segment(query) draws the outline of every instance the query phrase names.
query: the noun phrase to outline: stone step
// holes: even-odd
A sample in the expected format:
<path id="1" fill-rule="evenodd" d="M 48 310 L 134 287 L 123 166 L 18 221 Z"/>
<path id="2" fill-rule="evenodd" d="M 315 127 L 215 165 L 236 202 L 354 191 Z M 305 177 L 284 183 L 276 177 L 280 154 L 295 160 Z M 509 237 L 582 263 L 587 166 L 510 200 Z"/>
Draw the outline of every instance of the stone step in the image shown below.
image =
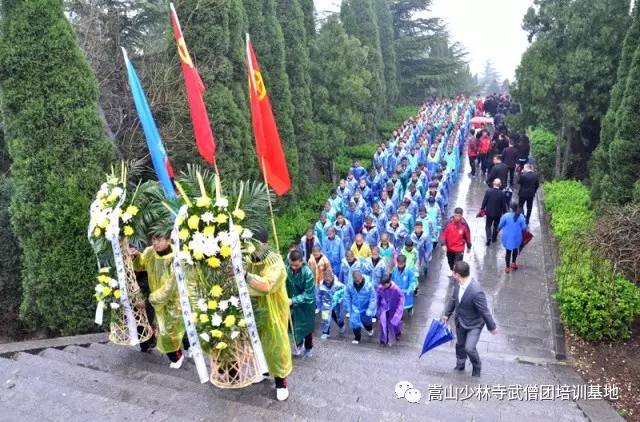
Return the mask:
<path id="1" fill-rule="evenodd" d="M 35 417 L 27 413 L 16 410 L 10 408 L 4 407 L 2 410 L 2 417 L 4 421 L 9 422 L 41 422 L 42 418 Z"/>
<path id="2" fill-rule="evenodd" d="M 235 420 L 241 408 L 254 414 L 254 420 L 258 420 L 278 418 L 282 416 L 279 412 L 262 408 L 253 407 L 245 402 L 233 400 L 233 395 L 214 393 L 208 385 L 197 386 L 187 380 L 180 390 L 177 385 L 178 378 L 174 378 L 174 389 L 157 384 L 153 384 L 126 378 L 100 371 L 21 352 L 15 356 L 15 360 L 25 364 L 24 373 L 38 377 L 48 383 L 69 387 L 123 402 L 136 404 L 190 420 L 207 420 L 213 413 L 218 418 L 225 420 Z M 223 394 L 232 399 L 222 398 Z"/>
<path id="3" fill-rule="evenodd" d="M 0 371 L 10 382 L 11 387 L 0 389 L 0 400 L 3 409 L 2 420 L 7 420 L 4 411 L 9 410 L 24 414 L 26 419 L 20 418 L 14 420 L 41 420 L 80 421 L 96 420 L 105 421 L 152 421 L 157 422 L 177 419 L 173 415 L 169 415 L 133 404 L 110 399 L 85 392 L 79 391 L 71 387 L 51 384 L 45 381 L 47 368 L 40 366 L 35 369 L 39 372 L 34 374 L 27 370 L 26 363 L 0 358 Z"/>

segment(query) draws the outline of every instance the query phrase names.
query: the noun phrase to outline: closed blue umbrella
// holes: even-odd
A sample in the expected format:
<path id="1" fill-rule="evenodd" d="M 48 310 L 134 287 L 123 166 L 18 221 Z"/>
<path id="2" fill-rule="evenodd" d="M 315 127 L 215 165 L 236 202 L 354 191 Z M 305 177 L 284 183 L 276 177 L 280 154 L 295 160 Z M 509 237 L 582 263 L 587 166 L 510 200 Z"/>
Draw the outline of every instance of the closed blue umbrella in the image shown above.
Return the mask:
<path id="1" fill-rule="evenodd" d="M 447 325 L 443 321 L 433 319 L 428 331 L 423 344 L 422 352 L 420 356 L 421 357 L 428 351 L 445 343 L 454 339 L 454 335 Z"/>

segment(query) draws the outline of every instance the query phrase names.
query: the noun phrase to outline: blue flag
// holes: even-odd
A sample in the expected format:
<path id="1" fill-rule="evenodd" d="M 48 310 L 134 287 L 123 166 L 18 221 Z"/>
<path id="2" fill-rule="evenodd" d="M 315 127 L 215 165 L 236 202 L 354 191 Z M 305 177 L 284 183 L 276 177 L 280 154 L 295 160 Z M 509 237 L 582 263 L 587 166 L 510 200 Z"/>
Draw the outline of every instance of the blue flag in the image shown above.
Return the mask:
<path id="1" fill-rule="evenodd" d="M 167 197 L 172 198 L 176 198 L 175 189 L 172 180 L 173 176 L 173 172 L 159 133 L 153 118 L 147 101 L 139 80 L 134 68 L 127 55 L 126 50 L 122 48 L 127 69 L 129 82 L 131 89 L 133 98 L 146 139 L 153 165 L 159 180 Z"/>

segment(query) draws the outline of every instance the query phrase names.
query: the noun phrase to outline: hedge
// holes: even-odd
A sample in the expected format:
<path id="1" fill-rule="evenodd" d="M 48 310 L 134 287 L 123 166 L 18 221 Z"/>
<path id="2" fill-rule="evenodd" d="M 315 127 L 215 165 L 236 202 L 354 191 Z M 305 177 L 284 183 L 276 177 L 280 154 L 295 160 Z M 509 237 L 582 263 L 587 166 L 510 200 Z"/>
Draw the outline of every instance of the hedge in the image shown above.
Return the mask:
<path id="1" fill-rule="evenodd" d="M 634 283 L 615 273 L 610 262 L 599 259 L 585 241 L 583 234 L 593 228 L 596 217 L 591 208 L 588 189 L 581 183 L 576 181 L 558 181 L 544 184 L 545 198 L 545 205 L 551 216 L 551 230 L 559 244 L 560 254 L 560 264 L 556 270 L 558 292 L 554 297 L 559 303 L 561 317 L 565 325 L 584 339 L 590 341 L 625 338 L 630 337 L 629 326 L 640 314 L 640 291 Z"/>
<path id="2" fill-rule="evenodd" d="M 0 181 L 0 334 L 11 336 L 15 335 L 21 327 L 19 320 L 19 310 L 22 297 L 20 258 L 20 248 L 16 237 L 10 224 L 9 208 L 14 188 L 12 179 L 1 176 Z"/>
<path id="3" fill-rule="evenodd" d="M 529 134 L 531 149 L 534 157 L 535 157 L 538 171 L 544 180 L 552 180 L 555 167 L 556 145 L 556 135 L 553 133 L 543 128 L 539 127 L 532 130 Z"/>

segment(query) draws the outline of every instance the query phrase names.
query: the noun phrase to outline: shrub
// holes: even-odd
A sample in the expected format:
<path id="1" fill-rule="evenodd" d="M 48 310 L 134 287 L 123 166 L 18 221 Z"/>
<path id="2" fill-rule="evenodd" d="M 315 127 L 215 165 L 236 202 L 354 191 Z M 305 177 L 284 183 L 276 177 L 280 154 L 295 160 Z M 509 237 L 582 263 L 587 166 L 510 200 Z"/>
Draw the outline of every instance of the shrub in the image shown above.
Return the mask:
<path id="1" fill-rule="evenodd" d="M 419 105 L 415 105 L 413 106 L 408 106 L 396 107 L 393 118 L 386 119 L 381 121 L 380 128 L 380 136 L 385 140 L 390 137 L 394 130 L 397 130 L 403 121 L 411 117 L 416 116 L 421 106 Z"/>
<path id="2" fill-rule="evenodd" d="M 18 242 L 10 225 L 9 210 L 9 206 L 14 187 L 11 179 L 0 176 L 0 329 L 2 334 L 15 335 L 20 326 L 19 321 L 19 309 L 22 297 L 21 275 L 20 268 L 20 250 Z"/>
<path id="3" fill-rule="evenodd" d="M 604 339 L 627 338 L 629 334 L 629 326 L 640 313 L 640 291 L 634 284 L 615 272 L 610 262 L 602 259 L 590 248 L 585 234 L 592 230 L 596 219 L 591 207 L 588 189 L 582 183 L 575 181 L 561 181 L 544 184 L 545 198 L 545 205 L 551 216 L 551 229 L 560 246 L 561 263 L 556 270 L 558 292 L 554 297 L 559 303 L 561 318 L 566 325 L 586 340 L 595 341 Z"/>
<path id="4" fill-rule="evenodd" d="M 529 134 L 530 142 L 532 153 L 536 161 L 538 170 L 543 179 L 552 181 L 555 167 L 556 143 L 556 135 L 553 133 L 543 128 L 539 127 L 532 130 Z"/>

